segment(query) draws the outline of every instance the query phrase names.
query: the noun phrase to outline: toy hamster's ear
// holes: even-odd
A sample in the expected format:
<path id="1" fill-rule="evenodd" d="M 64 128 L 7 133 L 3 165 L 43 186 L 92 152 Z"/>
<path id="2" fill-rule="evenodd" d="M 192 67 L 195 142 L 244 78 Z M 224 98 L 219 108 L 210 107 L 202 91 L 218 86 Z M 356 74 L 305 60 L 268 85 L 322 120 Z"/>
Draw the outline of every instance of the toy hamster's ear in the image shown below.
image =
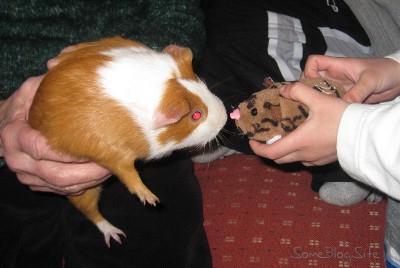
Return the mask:
<path id="1" fill-rule="evenodd" d="M 161 108 L 154 113 L 152 120 L 152 128 L 153 130 L 161 128 L 178 122 L 186 115 L 190 112 L 189 106 L 186 102 L 184 105 L 178 105 L 167 107 Z"/>

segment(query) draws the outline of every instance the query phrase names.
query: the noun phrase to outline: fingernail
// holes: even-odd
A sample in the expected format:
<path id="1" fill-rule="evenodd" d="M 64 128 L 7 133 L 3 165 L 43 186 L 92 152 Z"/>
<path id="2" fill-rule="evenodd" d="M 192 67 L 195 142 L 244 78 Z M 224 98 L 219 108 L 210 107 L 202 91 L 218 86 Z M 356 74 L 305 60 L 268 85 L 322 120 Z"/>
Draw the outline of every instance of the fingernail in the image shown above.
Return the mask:
<path id="1" fill-rule="evenodd" d="M 294 82 L 291 82 L 283 85 L 282 86 L 280 90 L 282 93 L 284 91 L 294 84 Z"/>
<path id="2" fill-rule="evenodd" d="M 350 97 L 347 97 L 346 95 L 342 97 L 342 99 L 350 103 L 354 103 L 356 101 L 354 100 L 353 99 L 350 95 Z"/>

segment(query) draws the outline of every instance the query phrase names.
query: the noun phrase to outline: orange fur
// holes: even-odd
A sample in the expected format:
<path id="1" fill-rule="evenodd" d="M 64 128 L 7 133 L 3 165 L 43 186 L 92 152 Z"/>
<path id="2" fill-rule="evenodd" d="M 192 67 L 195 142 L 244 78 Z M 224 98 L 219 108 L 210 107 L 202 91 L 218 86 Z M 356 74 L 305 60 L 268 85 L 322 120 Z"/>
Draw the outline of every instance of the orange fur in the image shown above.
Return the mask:
<path id="1" fill-rule="evenodd" d="M 166 87 L 164 95 L 160 103 L 160 110 L 166 113 L 180 113 L 182 117 L 178 123 L 167 126 L 163 132 L 158 137 L 160 144 L 165 144 L 172 140 L 180 142 L 196 129 L 196 128 L 207 116 L 208 111 L 207 107 L 198 96 L 184 89 L 184 88 L 177 80 L 170 80 Z M 191 116 L 196 111 L 200 111 L 202 114 L 202 118 L 198 121 L 194 121 Z"/>
<path id="2" fill-rule="evenodd" d="M 76 61 L 78 58 L 82 58 L 94 56 L 98 56 L 100 52 L 108 50 L 112 48 L 117 48 L 130 46 L 139 47 L 146 47 L 145 45 L 137 41 L 122 38 L 118 36 L 111 38 L 105 38 L 98 41 L 88 42 L 75 45 L 73 50 L 66 53 L 61 53 L 56 59 L 60 61 L 60 63 L 70 60 Z"/>
<path id="3" fill-rule="evenodd" d="M 90 220 L 94 223 L 97 223 L 103 220 L 104 220 L 104 218 L 100 213 L 98 207 L 98 201 L 100 196 L 101 188 L 102 187 L 96 187 L 86 191 L 84 195 L 78 196 L 68 196 L 69 201 L 79 210 Z"/>

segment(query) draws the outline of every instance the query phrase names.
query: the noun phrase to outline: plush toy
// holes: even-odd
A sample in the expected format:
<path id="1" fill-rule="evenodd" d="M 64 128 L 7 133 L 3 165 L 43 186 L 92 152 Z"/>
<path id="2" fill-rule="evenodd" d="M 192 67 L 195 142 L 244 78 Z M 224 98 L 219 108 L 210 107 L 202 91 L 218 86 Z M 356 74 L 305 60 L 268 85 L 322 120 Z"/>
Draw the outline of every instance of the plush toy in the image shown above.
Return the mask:
<path id="1" fill-rule="evenodd" d="M 285 85 L 292 82 L 281 82 L 275 83 L 268 77 L 264 82 L 266 89 L 260 91 L 253 94 L 246 100 L 239 104 L 238 108 L 231 113 L 230 117 L 235 120 L 236 125 L 240 132 L 244 133 L 249 138 L 264 143 L 271 144 L 295 129 L 308 117 L 308 107 L 296 101 L 284 98 L 280 94 L 280 88 Z M 344 87 L 322 78 L 314 79 L 303 79 L 299 81 L 313 88 L 330 96 L 341 98 L 345 92 Z"/>

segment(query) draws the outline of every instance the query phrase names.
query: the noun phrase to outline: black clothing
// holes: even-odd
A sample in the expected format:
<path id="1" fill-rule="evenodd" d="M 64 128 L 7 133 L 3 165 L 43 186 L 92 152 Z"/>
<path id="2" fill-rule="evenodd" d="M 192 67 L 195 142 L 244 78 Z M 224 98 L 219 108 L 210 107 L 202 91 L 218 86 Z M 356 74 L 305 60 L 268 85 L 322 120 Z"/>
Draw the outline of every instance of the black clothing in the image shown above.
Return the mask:
<path id="1" fill-rule="evenodd" d="M 100 202 L 100 209 L 107 220 L 126 233 L 127 238 L 122 238 L 122 246 L 113 241 L 110 250 L 106 245 L 102 234 L 93 223 L 88 220 L 62 196 L 31 191 L 30 189 L 20 183 L 12 172 L 7 168 L 0 170 L 0 225 L 2 229 L 0 233 L 0 267 L 60 267 L 64 258 L 65 267 L 188 267 L 211 267 L 211 255 L 203 224 L 203 216 L 201 191 L 190 159 L 179 156 L 174 156 L 163 160 L 137 165 L 143 181 L 159 198 L 161 202 L 156 208 L 148 205 L 144 206 L 136 196 L 130 194 L 124 185 L 115 177 L 106 181 Z"/>

